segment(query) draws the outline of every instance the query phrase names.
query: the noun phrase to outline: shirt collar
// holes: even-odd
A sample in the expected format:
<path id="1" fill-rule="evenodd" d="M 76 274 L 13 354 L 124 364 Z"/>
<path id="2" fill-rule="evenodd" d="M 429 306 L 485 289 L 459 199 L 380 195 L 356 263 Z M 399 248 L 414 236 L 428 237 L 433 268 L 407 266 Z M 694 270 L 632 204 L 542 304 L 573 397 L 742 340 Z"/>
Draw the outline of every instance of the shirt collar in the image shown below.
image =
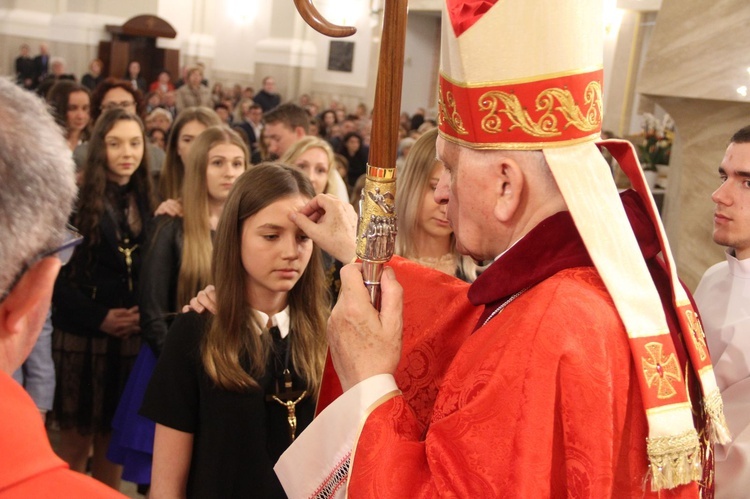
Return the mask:
<path id="1" fill-rule="evenodd" d="M 727 248 L 725 252 L 730 271 L 733 276 L 744 279 L 750 279 L 750 259 L 737 260 L 734 250 L 731 248 Z"/>
<path id="2" fill-rule="evenodd" d="M 288 304 L 287 307 L 280 312 L 271 317 L 271 325 L 279 328 L 281 338 L 285 338 L 289 334 L 290 324 L 290 308 Z M 261 331 L 264 330 L 269 322 L 269 317 L 266 313 L 256 310 L 255 311 L 259 316 L 263 327 Z"/>

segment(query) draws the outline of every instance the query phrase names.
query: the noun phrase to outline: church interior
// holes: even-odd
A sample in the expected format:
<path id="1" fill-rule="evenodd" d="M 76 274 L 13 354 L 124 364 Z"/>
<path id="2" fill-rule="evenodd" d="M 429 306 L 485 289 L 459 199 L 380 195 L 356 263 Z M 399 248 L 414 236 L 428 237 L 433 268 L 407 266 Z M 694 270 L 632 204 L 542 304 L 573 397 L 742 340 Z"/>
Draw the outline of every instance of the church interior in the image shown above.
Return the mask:
<path id="1" fill-rule="evenodd" d="M 670 165 L 661 168 L 654 192 L 683 281 L 693 290 L 706 268 L 723 258 L 723 250 L 711 241 L 712 192 L 719 183 L 717 168 L 731 132 L 750 122 L 750 54 L 750 5 L 743 0 L 721 0 L 708 7 L 702 0 L 604 0 L 604 25 L 590 28 L 604 30 L 604 112 L 602 129 L 614 136 L 632 140 L 637 145 L 644 140 L 644 121 L 669 122 Z M 283 100 L 292 101 L 306 93 L 322 110 L 333 100 L 352 110 L 361 102 L 370 108 L 373 101 L 384 0 L 316 0 L 320 13 L 333 23 L 358 28 L 352 37 L 334 40 L 313 31 L 298 15 L 292 1 L 234 0 L 54 0 L 5 0 L 0 7 L 0 54 L 4 63 L 1 73 L 13 75 L 13 63 L 21 44 L 28 44 L 33 57 L 41 43 L 48 44 L 51 55 L 64 58 L 67 71 L 81 77 L 92 59 L 102 56 L 102 47 L 113 46 L 129 21 L 144 15 L 156 21 L 174 29 L 174 35 L 157 32 L 151 43 L 172 57 L 159 63 L 181 68 L 196 62 L 204 63 L 206 80 L 229 87 L 235 84 L 260 88 L 263 77 L 273 76 Z M 409 9 L 401 110 L 410 114 L 423 107 L 426 116 L 435 119 L 440 42 L 440 0 L 409 0 Z M 115 69 L 112 60 L 105 62 L 104 75 Z M 502 36 L 497 55 L 502 58 Z M 146 75 L 158 68 L 145 67 Z"/>

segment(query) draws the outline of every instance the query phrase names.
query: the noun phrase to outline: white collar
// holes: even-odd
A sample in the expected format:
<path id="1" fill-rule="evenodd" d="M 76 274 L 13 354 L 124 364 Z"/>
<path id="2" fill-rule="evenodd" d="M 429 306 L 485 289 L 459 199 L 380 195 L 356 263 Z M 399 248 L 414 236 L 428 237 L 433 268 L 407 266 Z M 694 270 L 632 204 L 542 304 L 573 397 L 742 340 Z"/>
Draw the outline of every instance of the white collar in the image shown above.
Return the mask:
<path id="1" fill-rule="evenodd" d="M 733 276 L 744 279 L 750 279 L 750 258 L 738 260 L 735 255 L 735 251 L 731 248 L 727 248 L 725 252 L 730 271 Z"/>
<path id="2" fill-rule="evenodd" d="M 271 324 L 279 328 L 281 338 L 285 338 L 289 334 L 290 322 L 290 308 L 288 304 L 287 307 L 280 312 L 271 317 Z M 269 316 L 265 313 L 258 310 L 254 310 L 259 316 L 261 320 L 262 330 L 264 330 L 269 322 Z"/>

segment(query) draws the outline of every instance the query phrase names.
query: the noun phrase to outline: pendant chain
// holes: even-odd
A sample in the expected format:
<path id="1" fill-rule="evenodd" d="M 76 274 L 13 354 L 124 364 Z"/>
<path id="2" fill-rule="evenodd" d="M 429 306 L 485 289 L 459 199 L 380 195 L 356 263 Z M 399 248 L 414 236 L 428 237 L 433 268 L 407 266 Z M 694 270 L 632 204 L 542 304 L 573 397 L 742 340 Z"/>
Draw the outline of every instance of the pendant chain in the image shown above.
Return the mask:
<path id="1" fill-rule="evenodd" d="M 504 308 L 526 291 L 530 288 L 526 287 L 517 292 L 511 296 L 504 302 L 496 308 L 484 322 L 482 325 L 482 327 L 487 324 L 490 320 L 500 313 Z"/>

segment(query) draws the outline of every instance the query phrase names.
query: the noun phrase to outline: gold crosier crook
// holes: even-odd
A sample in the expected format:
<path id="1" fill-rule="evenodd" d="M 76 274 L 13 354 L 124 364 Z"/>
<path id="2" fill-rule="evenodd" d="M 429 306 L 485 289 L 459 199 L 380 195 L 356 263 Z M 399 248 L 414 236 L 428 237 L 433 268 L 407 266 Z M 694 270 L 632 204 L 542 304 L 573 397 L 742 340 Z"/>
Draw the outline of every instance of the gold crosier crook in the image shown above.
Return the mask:
<path id="1" fill-rule="evenodd" d="M 395 208 L 396 180 L 396 165 L 402 87 L 407 11 L 407 0 L 385 0 L 385 6 L 373 114 L 371 138 L 365 185 L 361 194 L 356 253 L 363 262 L 363 277 L 370 294 L 371 302 L 376 308 L 380 309 L 380 280 L 384 264 L 388 262 L 393 254 L 397 229 Z M 345 37 L 356 33 L 356 28 L 333 25 L 321 16 L 310 0 L 294 0 L 297 10 L 311 27 L 322 34 L 333 37 Z"/>

